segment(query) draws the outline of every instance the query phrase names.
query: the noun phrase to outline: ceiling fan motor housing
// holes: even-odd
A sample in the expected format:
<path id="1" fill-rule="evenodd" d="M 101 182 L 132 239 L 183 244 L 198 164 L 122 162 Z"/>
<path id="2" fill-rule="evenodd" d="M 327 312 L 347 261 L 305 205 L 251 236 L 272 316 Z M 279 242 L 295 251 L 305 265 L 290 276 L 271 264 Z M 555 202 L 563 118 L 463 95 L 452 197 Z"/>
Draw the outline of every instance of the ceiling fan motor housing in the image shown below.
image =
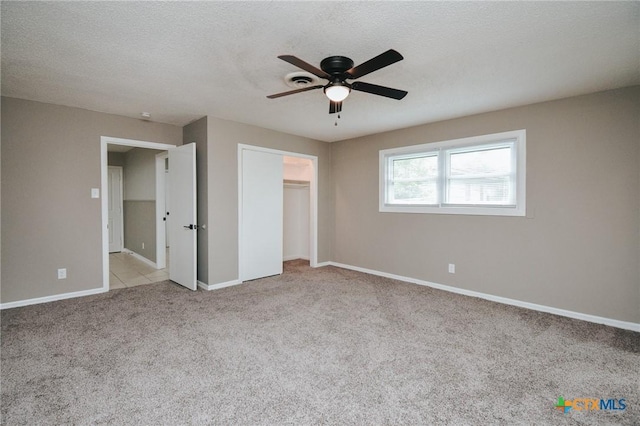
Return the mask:
<path id="1" fill-rule="evenodd" d="M 347 57 L 341 56 L 332 56 L 326 58 L 322 60 L 320 65 L 322 70 L 329 74 L 333 76 L 338 76 L 342 74 L 349 69 L 353 68 L 354 64 L 353 60 Z"/>

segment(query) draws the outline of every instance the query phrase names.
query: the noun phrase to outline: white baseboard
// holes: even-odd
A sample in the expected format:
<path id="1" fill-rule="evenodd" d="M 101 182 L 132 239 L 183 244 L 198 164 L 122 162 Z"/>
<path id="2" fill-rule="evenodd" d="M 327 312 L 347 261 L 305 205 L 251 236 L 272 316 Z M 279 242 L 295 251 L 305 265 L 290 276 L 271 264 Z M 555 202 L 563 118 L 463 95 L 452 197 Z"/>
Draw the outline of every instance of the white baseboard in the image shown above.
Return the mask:
<path id="1" fill-rule="evenodd" d="M 109 291 L 103 287 L 99 287 L 101 288 L 74 292 L 66 293 L 55 295 L 10 302 L 0 304 L 0 310 L 13 308 L 26 306 L 73 298 L 92 295 L 103 293 Z"/>
<path id="2" fill-rule="evenodd" d="M 505 304 L 557 315 L 610 326 L 623 329 L 640 332 L 640 323 L 627 322 L 613 319 L 556 308 L 488 294 L 459 288 L 412 278 L 345 264 L 334 262 L 324 262 L 321 266 L 329 265 L 397 280 L 410 283 L 431 287 L 437 289 Z"/>
<path id="3" fill-rule="evenodd" d="M 157 264 L 154 262 L 137 253 L 125 248 L 121 251 L 130 255 L 144 263 L 154 268 L 154 269 L 158 269 Z"/>
<path id="4" fill-rule="evenodd" d="M 314 266 L 312 264 L 312 267 L 323 267 L 327 266 L 336 265 L 338 265 L 334 263 L 329 261 L 327 261 L 325 262 L 318 263 Z"/>
<path id="5" fill-rule="evenodd" d="M 222 282 L 224 283 L 212 284 L 213 285 L 206 284 L 200 281 L 198 281 L 198 286 L 204 290 L 210 291 L 211 290 L 215 290 L 224 288 L 237 285 L 242 284 L 242 281 L 238 280 L 231 280 L 233 281 Z"/>

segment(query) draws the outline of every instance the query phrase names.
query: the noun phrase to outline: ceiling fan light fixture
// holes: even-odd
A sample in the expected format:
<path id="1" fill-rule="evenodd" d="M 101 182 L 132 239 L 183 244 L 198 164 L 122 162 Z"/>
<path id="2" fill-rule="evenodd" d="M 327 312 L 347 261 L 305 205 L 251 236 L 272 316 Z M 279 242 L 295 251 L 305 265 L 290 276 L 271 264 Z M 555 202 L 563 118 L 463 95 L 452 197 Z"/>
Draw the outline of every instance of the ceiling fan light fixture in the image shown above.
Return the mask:
<path id="1" fill-rule="evenodd" d="M 324 89 L 326 96 L 332 101 L 336 102 L 340 102 L 344 100 L 349 94 L 351 90 L 348 86 L 341 83 L 334 83 Z"/>

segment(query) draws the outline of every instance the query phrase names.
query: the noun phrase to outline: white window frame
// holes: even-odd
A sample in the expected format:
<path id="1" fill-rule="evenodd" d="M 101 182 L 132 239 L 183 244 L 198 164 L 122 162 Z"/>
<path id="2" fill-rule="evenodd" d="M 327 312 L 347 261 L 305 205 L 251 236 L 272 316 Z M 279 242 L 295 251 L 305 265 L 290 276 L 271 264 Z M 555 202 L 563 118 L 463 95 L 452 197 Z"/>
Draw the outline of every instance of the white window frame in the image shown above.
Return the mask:
<path id="1" fill-rule="evenodd" d="M 397 213 L 422 213 L 445 214 L 516 216 L 526 216 L 526 129 L 430 143 L 383 150 L 379 151 L 379 211 Z M 516 197 L 514 206 L 476 205 L 453 205 L 444 203 L 444 197 L 446 173 L 446 155 L 439 155 L 438 193 L 438 204 L 392 204 L 387 202 L 388 193 L 387 186 L 391 180 L 389 164 L 392 158 L 405 158 L 436 153 L 443 153 L 448 150 L 452 150 L 476 147 L 489 148 L 493 146 L 499 146 L 509 141 L 513 141 L 513 148 L 512 153 L 516 167 Z"/>

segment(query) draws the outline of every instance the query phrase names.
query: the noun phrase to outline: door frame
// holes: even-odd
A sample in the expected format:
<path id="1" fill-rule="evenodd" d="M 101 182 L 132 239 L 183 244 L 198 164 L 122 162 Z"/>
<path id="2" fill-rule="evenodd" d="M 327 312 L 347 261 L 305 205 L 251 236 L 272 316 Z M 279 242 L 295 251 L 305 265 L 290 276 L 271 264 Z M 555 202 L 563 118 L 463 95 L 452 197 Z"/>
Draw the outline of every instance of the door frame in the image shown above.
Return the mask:
<path id="1" fill-rule="evenodd" d="M 109 144 L 151 149 L 160 150 L 167 150 L 178 147 L 176 145 L 119 138 L 107 136 L 100 136 L 101 162 L 101 191 L 102 195 L 101 204 L 102 248 L 103 282 L 103 291 L 109 291 L 109 250 L 108 231 L 107 227 L 108 223 L 108 200 L 105 194 L 108 194 L 108 153 L 107 149 Z M 156 227 L 156 233 L 158 233 L 158 227 Z"/>
<path id="2" fill-rule="evenodd" d="M 245 144 L 238 144 L 238 279 L 240 283 L 243 282 L 243 261 L 242 250 L 243 222 L 242 218 L 243 214 L 242 205 L 243 187 L 242 176 L 243 172 L 242 165 L 243 150 L 251 150 L 260 152 L 269 153 L 292 157 L 302 158 L 311 160 L 313 171 L 310 183 L 310 266 L 314 268 L 318 266 L 317 258 L 318 254 L 317 244 L 318 228 L 318 157 L 316 156 L 296 152 L 286 151 Z"/>
<path id="3" fill-rule="evenodd" d="M 123 207 L 123 166 L 107 166 L 107 172 L 110 168 L 119 170 L 120 180 L 119 178 L 120 193 L 119 191 L 120 196 L 118 201 L 120 210 L 120 252 L 124 247 L 124 230 Z M 111 193 L 109 192 L 109 188 L 108 186 L 106 196 L 111 197 Z M 108 199 L 107 204 L 108 206 Z M 108 221 L 108 215 L 107 218 Z"/>

